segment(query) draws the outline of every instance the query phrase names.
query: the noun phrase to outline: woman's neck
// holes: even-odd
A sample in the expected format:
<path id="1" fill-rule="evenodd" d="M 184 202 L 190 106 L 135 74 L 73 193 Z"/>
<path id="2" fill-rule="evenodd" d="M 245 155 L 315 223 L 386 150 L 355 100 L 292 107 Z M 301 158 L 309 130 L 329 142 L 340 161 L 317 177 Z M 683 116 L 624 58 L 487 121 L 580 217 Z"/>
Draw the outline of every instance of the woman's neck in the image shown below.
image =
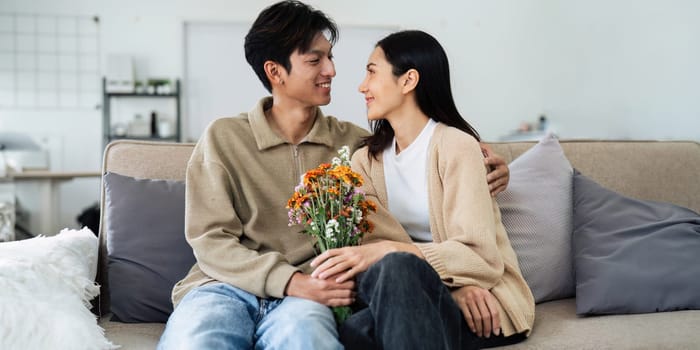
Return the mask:
<path id="1" fill-rule="evenodd" d="M 428 122 L 430 118 L 421 112 L 419 108 L 416 107 L 403 110 L 393 114 L 396 117 L 388 117 L 387 120 L 394 131 L 396 142 L 396 154 L 398 154 L 409 146 L 420 134 Z"/>

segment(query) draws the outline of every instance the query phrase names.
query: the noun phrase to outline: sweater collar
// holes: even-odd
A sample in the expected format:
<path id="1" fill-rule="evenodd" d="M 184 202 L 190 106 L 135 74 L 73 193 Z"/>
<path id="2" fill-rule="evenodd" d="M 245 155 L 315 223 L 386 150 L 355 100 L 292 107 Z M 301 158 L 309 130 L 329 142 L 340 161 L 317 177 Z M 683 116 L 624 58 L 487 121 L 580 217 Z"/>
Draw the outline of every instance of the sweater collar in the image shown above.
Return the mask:
<path id="1" fill-rule="evenodd" d="M 284 144 L 290 144 L 272 130 L 265 116 L 264 110 L 272 105 L 272 97 L 266 97 L 261 99 L 249 113 L 249 120 L 256 143 L 259 150 L 263 150 Z M 316 107 L 316 117 L 313 125 L 307 136 L 299 143 L 313 143 L 322 144 L 330 147 L 334 146 L 331 132 L 325 117 L 319 107 Z"/>

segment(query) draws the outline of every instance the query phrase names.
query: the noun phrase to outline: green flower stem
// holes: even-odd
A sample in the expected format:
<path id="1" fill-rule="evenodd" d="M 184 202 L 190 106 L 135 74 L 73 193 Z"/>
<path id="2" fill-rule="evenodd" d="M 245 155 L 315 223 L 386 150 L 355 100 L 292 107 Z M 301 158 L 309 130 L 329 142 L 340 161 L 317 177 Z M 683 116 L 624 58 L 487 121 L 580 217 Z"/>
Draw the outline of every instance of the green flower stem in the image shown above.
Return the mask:
<path id="1" fill-rule="evenodd" d="M 340 325 L 350 317 L 352 313 L 352 309 L 348 306 L 342 306 L 340 307 L 332 307 L 332 311 L 337 324 Z"/>

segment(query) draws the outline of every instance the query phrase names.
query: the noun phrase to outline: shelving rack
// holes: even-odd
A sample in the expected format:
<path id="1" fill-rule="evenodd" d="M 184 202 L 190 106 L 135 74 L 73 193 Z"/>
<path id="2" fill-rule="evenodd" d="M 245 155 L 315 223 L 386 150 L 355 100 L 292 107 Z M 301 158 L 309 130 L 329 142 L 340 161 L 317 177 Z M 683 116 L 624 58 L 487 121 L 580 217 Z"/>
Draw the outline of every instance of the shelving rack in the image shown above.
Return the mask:
<path id="1" fill-rule="evenodd" d="M 179 79 L 175 81 L 175 90 L 169 94 L 141 93 L 133 92 L 129 93 L 113 92 L 108 92 L 106 88 L 106 78 L 103 78 L 102 83 L 103 102 L 102 106 L 103 116 L 103 148 L 110 142 L 117 139 L 135 139 L 140 140 L 163 141 L 180 142 L 181 138 L 181 88 Z M 111 107 L 112 99 L 123 99 L 121 98 L 160 99 L 173 99 L 176 105 L 176 110 L 174 124 L 174 131 L 172 136 L 168 137 L 149 136 L 147 137 L 119 136 L 115 135 L 112 129 L 112 124 Z"/>

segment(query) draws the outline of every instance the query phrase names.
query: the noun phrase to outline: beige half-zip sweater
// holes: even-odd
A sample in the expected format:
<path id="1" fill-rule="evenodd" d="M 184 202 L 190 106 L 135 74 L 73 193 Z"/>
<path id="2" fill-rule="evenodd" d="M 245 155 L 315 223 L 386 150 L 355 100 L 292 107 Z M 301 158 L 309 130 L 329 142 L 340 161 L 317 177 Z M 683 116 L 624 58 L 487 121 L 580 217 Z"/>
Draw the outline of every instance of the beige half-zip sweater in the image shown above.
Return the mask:
<path id="1" fill-rule="evenodd" d="M 487 172 L 479 144 L 473 137 L 457 129 L 438 124 L 431 139 L 428 151 L 427 173 L 430 228 L 434 242 L 416 244 L 428 262 L 437 272 L 445 284 L 450 287 L 474 285 L 490 290 L 499 302 L 503 334 L 509 336 L 516 333 L 529 332 L 534 324 L 534 298 L 520 271 L 516 255 L 511 245 L 501 220 L 500 211 L 494 198 L 490 196 L 486 179 Z M 374 232 L 366 237 L 365 242 L 381 239 L 411 243 L 411 238 L 389 211 L 381 152 L 376 159 L 369 157 L 367 148 L 363 147 L 352 156 L 353 169 L 365 178 L 364 189 L 368 197 L 378 203 L 378 210 L 367 218 L 375 224 Z"/>
<path id="2" fill-rule="evenodd" d="M 315 255 L 311 238 L 301 233 L 300 226 L 289 227 L 286 204 L 304 172 L 332 159 L 344 144 L 354 150 L 362 137 L 368 135 L 367 131 L 352 124 L 324 116 L 318 108 L 315 121 L 307 137 L 298 145 L 289 144 L 272 131 L 265 118 L 264 110 L 272 101 L 270 97 L 260 100 L 253 110 L 235 117 L 221 118 L 211 123 L 195 147 L 187 167 L 186 182 L 185 233 L 187 242 L 192 246 L 197 261 L 186 277 L 175 285 L 172 295 L 173 302 L 176 306 L 184 295 L 194 287 L 217 281 L 227 283 L 261 297 L 283 297 L 284 290 L 293 273 L 300 271 L 310 273 L 309 262 Z"/>

